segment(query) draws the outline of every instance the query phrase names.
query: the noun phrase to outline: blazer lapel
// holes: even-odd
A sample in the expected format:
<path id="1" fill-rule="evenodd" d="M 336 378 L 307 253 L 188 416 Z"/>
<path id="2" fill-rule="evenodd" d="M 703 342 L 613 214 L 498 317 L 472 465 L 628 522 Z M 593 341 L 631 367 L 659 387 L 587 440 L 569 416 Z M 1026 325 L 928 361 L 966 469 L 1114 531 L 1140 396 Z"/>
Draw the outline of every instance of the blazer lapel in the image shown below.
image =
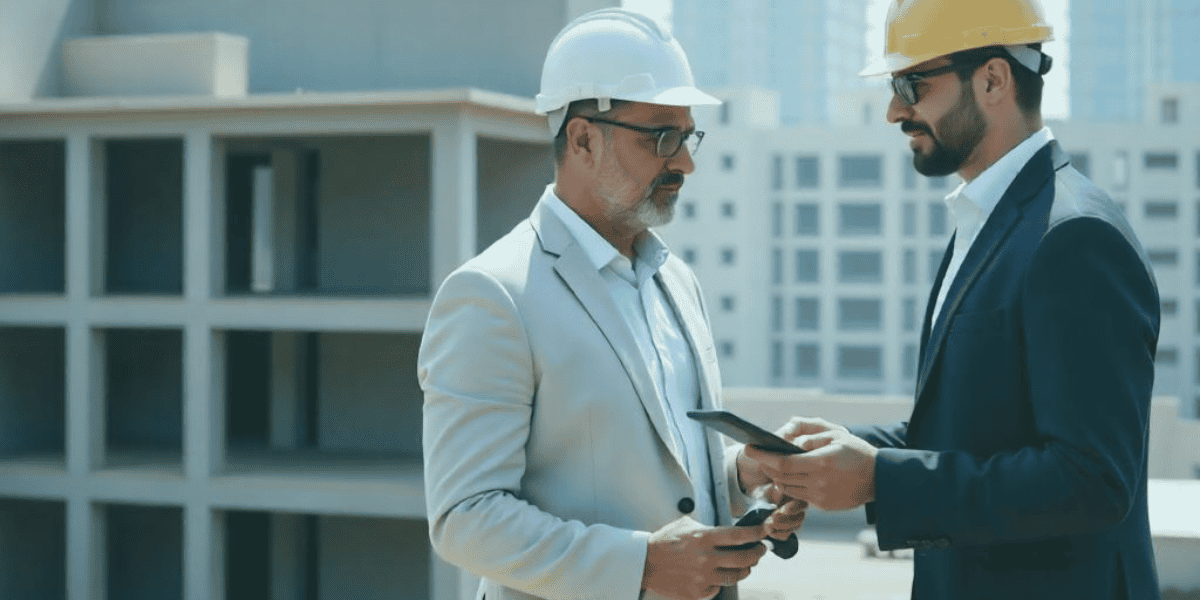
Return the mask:
<path id="1" fill-rule="evenodd" d="M 915 396 L 917 404 L 914 408 L 912 421 L 916 421 L 917 413 L 923 406 L 922 398 L 923 392 L 960 305 L 975 281 L 995 257 L 997 251 L 1008 237 L 1023 215 L 1023 205 L 1040 191 L 1054 172 L 1051 157 L 1055 144 L 1052 142 L 1036 153 L 1022 169 L 999 201 L 975 240 L 971 245 L 948 292 L 943 306 L 936 323 L 932 323 L 929 337 L 922 352 L 924 356 L 922 362 Z M 928 315 L 925 323 L 931 324 Z M 945 263 L 941 271 L 944 277 Z M 941 285 L 948 284 L 942 280 Z"/>
<path id="2" fill-rule="evenodd" d="M 530 220 L 546 252 L 558 256 L 553 268 L 574 295 L 602 333 L 624 368 L 648 417 L 663 443 L 675 458 L 682 471 L 686 472 L 682 451 L 675 442 L 650 372 L 641 355 L 636 341 L 611 298 L 599 273 L 564 225 L 544 202 L 539 202 Z"/>
<path id="3" fill-rule="evenodd" d="M 708 328 L 706 316 L 698 297 L 688 291 L 688 282 L 668 259 L 655 278 L 661 283 L 667 298 L 674 310 L 677 321 L 681 324 L 691 348 L 697 371 L 700 409 L 711 410 L 720 406 L 720 380 L 718 364 Z M 709 428 L 704 429 L 712 475 L 712 493 L 719 524 L 729 524 L 725 516 L 730 514 L 729 497 L 723 492 L 728 486 L 724 465 L 724 446 L 719 434 Z"/>

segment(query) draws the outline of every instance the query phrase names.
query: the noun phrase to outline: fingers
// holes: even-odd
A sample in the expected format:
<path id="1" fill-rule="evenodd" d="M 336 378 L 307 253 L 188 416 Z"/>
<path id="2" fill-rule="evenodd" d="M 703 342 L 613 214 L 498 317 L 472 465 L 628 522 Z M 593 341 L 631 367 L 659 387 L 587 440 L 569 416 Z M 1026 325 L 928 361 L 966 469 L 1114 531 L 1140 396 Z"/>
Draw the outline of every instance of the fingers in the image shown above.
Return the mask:
<path id="1" fill-rule="evenodd" d="M 751 571 L 751 568 L 717 568 L 716 573 L 720 582 L 720 586 L 725 587 L 733 586 L 748 577 Z"/>
<path id="2" fill-rule="evenodd" d="M 794 440 L 795 444 L 804 450 L 810 452 L 833 443 L 837 438 L 840 432 L 828 431 L 822 433 L 800 436 Z"/>
<path id="3" fill-rule="evenodd" d="M 707 530 L 703 533 L 706 542 L 713 546 L 734 546 L 761 541 L 764 537 L 761 526 L 747 526 L 741 527 L 729 526 L 715 528 Z"/>
<path id="4" fill-rule="evenodd" d="M 803 417 L 794 417 L 777 431 L 777 435 L 789 441 L 802 435 L 811 435 L 833 430 L 844 429 L 844 427 L 829 422 L 821 418 Z"/>
<path id="5" fill-rule="evenodd" d="M 764 527 L 768 536 L 777 539 L 785 539 L 792 533 L 801 528 L 806 517 L 807 502 L 797 499 L 788 501 L 777 508 L 764 522 Z"/>

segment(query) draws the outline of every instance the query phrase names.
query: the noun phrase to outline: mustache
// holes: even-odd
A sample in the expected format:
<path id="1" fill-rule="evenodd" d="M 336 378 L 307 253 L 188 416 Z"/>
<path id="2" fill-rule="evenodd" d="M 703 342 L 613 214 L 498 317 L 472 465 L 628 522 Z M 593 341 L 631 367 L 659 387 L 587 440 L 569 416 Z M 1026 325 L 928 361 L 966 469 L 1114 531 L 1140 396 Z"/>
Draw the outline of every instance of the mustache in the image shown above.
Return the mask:
<path id="1" fill-rule="evenodd" d="M 669 172 L 671 173 L 666 173 L 656 178 L 652 187 L 669 186 L 680 186 L 684 183 L 684 178 L 683 174 L 675 172 Z"/>
<path id="2" fill-rule="evenodd" d="M 931 129 L 928 126 L 911 121 L 903 121 L 900 126 L 902 133 L 920 132 L 924 133 L 930 137 L 933 137 Z"/>

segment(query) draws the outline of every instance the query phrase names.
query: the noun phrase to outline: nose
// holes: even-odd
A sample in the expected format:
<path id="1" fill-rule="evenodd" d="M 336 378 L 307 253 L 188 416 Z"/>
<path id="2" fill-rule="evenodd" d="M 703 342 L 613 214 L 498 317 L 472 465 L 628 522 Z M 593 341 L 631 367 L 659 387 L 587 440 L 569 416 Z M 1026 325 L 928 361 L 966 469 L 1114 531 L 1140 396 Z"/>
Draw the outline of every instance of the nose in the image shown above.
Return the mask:
<path id="1" fill-rule="evenodd" d="M 887 109 L 886 118 L 889 123 L 897 123 L 905 119 L 911 115 L 911 107 L 907 105 L 893 92 L 892 97 Z"/>
<path id="2" fill-rule="evenodd" d="M 695 166 L 689 150 L 687 144 L 684 144 L 676 155 L 672 157 L 668 161 L 668 170 L 680 172 L 686 175 L 690 174 L 695 171 Z"/>

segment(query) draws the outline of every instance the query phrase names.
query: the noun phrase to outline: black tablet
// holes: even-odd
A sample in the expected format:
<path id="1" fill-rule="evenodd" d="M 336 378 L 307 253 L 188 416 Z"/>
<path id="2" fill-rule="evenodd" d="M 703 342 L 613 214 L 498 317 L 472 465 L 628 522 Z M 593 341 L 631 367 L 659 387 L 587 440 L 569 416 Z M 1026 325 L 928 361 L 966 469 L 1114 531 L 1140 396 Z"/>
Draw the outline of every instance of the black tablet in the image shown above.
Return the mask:
<path id="1" fill-rule="evenodd" d="M 737 441 L 768 451 L 785 454 L 801 454 L 803 450 L 791 443 L 727 411 L 688 411 L 687 416 Z"/>

